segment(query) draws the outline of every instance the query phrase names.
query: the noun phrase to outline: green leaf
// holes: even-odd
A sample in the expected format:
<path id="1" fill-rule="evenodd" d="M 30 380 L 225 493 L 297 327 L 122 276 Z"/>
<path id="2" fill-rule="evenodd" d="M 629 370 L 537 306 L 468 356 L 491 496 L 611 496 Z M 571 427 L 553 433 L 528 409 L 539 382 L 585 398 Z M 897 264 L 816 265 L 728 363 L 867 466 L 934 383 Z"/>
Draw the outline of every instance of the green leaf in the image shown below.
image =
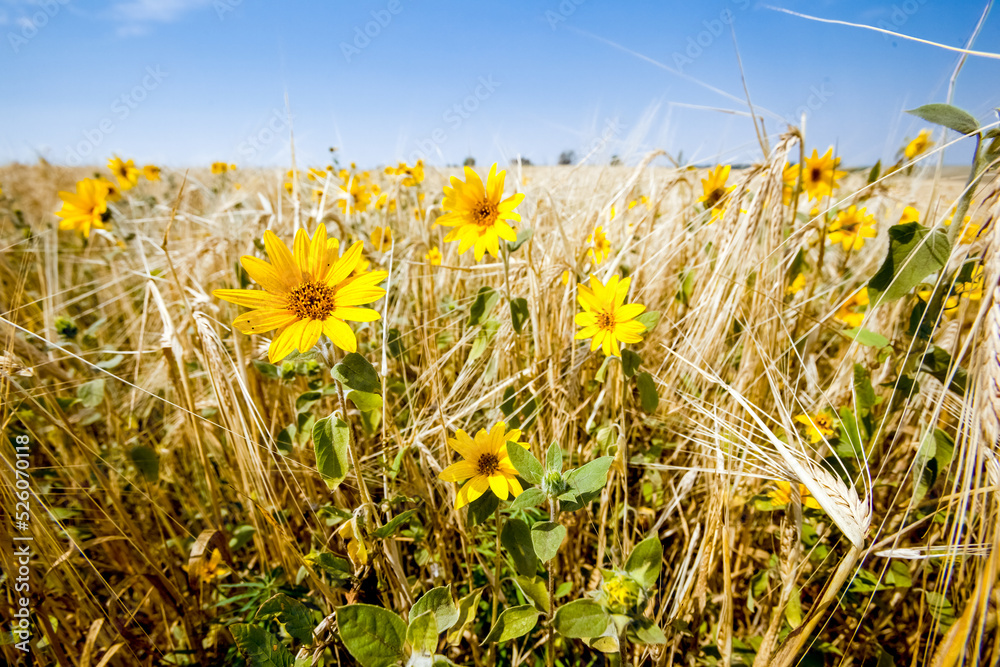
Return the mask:
<path id="1" fill-rule="evenodd" d="M 645 413 L 650 414 L 655 412 L 658 406 L 659 400 L 655 382 L 649 373 L 643 372 L 638 375 L 637 380 L 637 384 L 640 396 L 640 406 Z"/>
<path id="2" fill-rule="evenodd" d="M 856 412 L 859 417 L 864 418 L 868 416 L 876 403 L 876 397 L 871 383 L 870 374 L 865 367 L 859 364 L 854 364 L 853 392 Z"/>
<path id="3" fill-rule="evenodd" d="M 586 599 L 579 599 L 562 606 L 556 611 L 553 621 L 554 628 L 563 636 L 569 638 L 591 638 L 603 636 L 611 621 L 610 615 L 601 605 L 594 601 Z"/>
<path id="4" fill-rule="evenodd" d="M 848 457 L 861 458 L 864 450 L 863 445 L 864 438 L 853 410 L 846 407 L 841 407 L 838 412 L 840 419 L 840 423 L 839 427 L 840 433 L 839 443 L 835 448 L 836 453 L 842 457 Z"/>
<path id="5" fill-rule="evenodd" d="M 545 468 L 546 472 L 552 472 L 561 473 L 562 469 L 562 460 L 563 454 L 560 446 L 557 441 L 553 441 L 547 450 L 546 455 L 546 461 Z"/>
<path id="6" fill-rule="evenodd" d="M 296 408 L 297 412 L 302 412 L 306 411 L 316 402 L 322 399 L 323 395 L 322 391 L 313 390 L 302 393 L 296 400 Z"/>
<path id="7" fill-rule="evenodd" d="M 349 426 L 336 414 L 329 417 L 318 420 L 313 428 L 313 437 L 317 468 L 326 484 L 331 491 L 336 489 L 346 477 L 350 468 L 349 447 Z"/>
<path id="8" fill-rule="evenodd" d="M 634 547 L 625 564 L 625 569 L 631 578 L 640 583 L 644 588 L 649 589 L 653 588 L 659 575 L 663 552 L 661 543 L 657 535 L 652 535 L 639 543 Z"/>
<path id="9" fill-rule="evenodd" d="M 979 129 L 978 121 L 969 113 L 952 105 L 936 103 L 922 106 L 905 112 L 919 117 L 929 122 L 946 127 L 966 135 L 975 134 Z"/>
<path id="10" fill-rule="evenodd" d="M 550 560 L 556 555 L 566 536 L 567 530 L 565 526 L 554 522 L 540 522 L 532 525 L 530 536 L 534 552 L 543 563 Z"/>
<path id="11" fill-rule="evenodd" d="M 635 375 L 642 362 L 642 358 L 638 354 L 627 349 L 621 349 L 622 368 L 626 378 L 630 378 Z"/>
<path id="12" fill-rule="evenodd" d="M 507 244 L 509 252 L 515 252 L 519 247 L 532 238 L 534 232 L 532 228 L 525 227 L 518 231 L 516 240 L 512 242 L 508 241 Z"/>
<path id="13" fill-rule="evenodd" d="M 462 633 L 466 625 L 475 618 L 479 605 L 483 589 L 482 587 L 474 590 L 464 597 L 459 600 L 458 607 L 458 619 L 448 634 L 448 642 L 454 644 L 461 640 Z"/>
<path id="14" fill-rule="evenodd" d="M 487 286 L 482 286 L 479 290 L 470 310 L 468 325 L 473 326 L 481 324 L 493 309 L 501 295 L 492 288 Z"/>
<path id="15" fill-rule="evenodd" d="M 444 587 L 437 587 L 430 590 L 416 601 L 410 611 L 411 618 L 427 611 L 433 611 L 436 622 L 436 632 L 440 633 L 452 627 L 459 619 L 459 611 L 454 602 L 451 591 L 451 585 Z"/>
<path id="16" fill-rule="evenodd" d="M 588 496 L 603 489 L 607 483 L 607 475 L 614 458 L 610 456 L 603 456 L 576 469 L 568 471 L 564 478 L 570 490 L 562 495 L 561 499 L 573 499 L 579 496 Z"/>
<path id="17" fill-rule="evenodd" d="M 844 335 L 858 342 L 859 344 L 870 347 L 881 348 L 888 346 L 890 342 L 889 339 L 882 335 L 871 331 L 865 328 L 855 327 L 843 331 Z"/>
<path id="18" fill-rule="evenodd" d="M 888 231 L 890 246 L 889 251 L 881 267 L 868 283 L 868 296 L 872 308 L 884 301 L 891 301 L 907 294 L 927 276 L 940 270 L 945 266 L 951 248 L 946 231 L 940 228 L 930 230 L 916 222 L 892 226 Z"/>
<path id="19" fill-rule="evenodd" d="M 928 351 L 922 356 L 920 370 L 928 373 L 943 384 L 948 380 L 950 366 L 953 358 L 946 350 L 932 345 Z M 968 382 L 968 373 L 963 367 L 957 366 L 947 388 L 961 396 L 965 395 Z"/>
<path id="20" fill-rule="evenodd" d="M 410 509 L 402 512 L 394 517 L 388 522 L 373 532 L 374 536 L 379 539 L 385 539 L 395 534 L 410 517 L 416 513 L 417 509 Z"/>
<path id="21" fill-rule="evenodd" d="M 498 618 L 496 623 L 491 629 L 488 635 L 480 645 L 484 646 L 492 642 L 500 643 L 523 636 L 529 632 L 536 626 L 539 613 L 532 605 L 523 605 L 504 610 Z"/>
<path id="22" fill-rule="evenodd" d="M 924 591 L 927 605 L 933 617 L 944 626 L 950 626 L 956 621 L 956 614 L 954 608 L 948 599 L 942 594 L 932 591 Z"/>
<path id="23" fill-rule="evenodd" d="M 488 346 L 490 337 L 487 330 L 483 329 L 476 335 L 467 358 L 466 363 L 471 363 L 480 357 L 486 350 Z"/>
<path id="24" fill-rule="evenodd" d="M 544 613 L 549 613 L 551 606 L 551 602 L 548 595 L 547 585 L 547 581 L 537 576 L 530 577 L 522 576 L 518 576 L 514 579 L 518 587 L 527 599 L 531 601 L 538 610 Z"/>
<path id="25" fill-rule="evenodd" d="M 282 593 L 278 593 L 267 600 L 257 610 L 255 620 L 268 620 L 274 618 L 283 626 L 290 636 L 305 644 L 311 644 L 313 640 L 312 630 L 313 626 L 309 612 L 304 604 Z"/>
<path id="26" fill-rule="evenodd" d="M 101 404 L 104 398 L 105 386 L 105 381 L 103 377 L 86 382 L 77 388 L 77 397 L 83 406 L 89 408 L 94 408 Z"/>
<path id="27" fill-rule="evenodd" d="M 874 183 L 878 180 L 881 173 L 881 162 L 882 161 L 878 160 L 869 172 L 867 180 L 867 184 L 870 185 Z"/>
<path id="28" fill-rule="evenodd" d="M 541 483 L 544 476 L 544 470 L 539 462 L 530 451 L 516 443 L 507 442 L 507 452 L 513 466 L 522 477 L 531 484 L 537 485 Z"/>
<path id="29" fill-rule="evenodd" d="M 635 318 L 635 320 L 642 324 L 645 328 L 645 333 L 651 332 L 657 325 L 660 320 L 661 316 L 660 312 L 656 311 L 646 311 Z"/>
<path id="30" fill-rule="evenodd" d="M 520 297 L 511 300 L 510 307 L 513 329 L 519 334 L 521 333 L 524 325 L 530 318 L 527 299 Z"/>
<path id="31" fill-rule="evenodd" d="M 228 626 L 237 647 L 246 660 L 248 667 L 293 667 L 293 657 L 286 647 L 273 635 L 265 629 L 252 624 L 240 623 Z"/>
<path id="32" fill-rule="evenodd" d="M 437 628 L 437 622 L 433 611 L 427 610 L 415 616 L 411 610 L 411 618 L 406 631 L 406 639 L 416 654 L 433 655 L 437 646 L 438 633 Z"/>
<path id="33" fill-rule="evenodd" d="M 539 487 L 531 487 L 526 489 L 513 501 L 509 507 L 510 511 L 519 511 L 538 506 L 544 501 L 546 497 L 544 492 Z"/>
<path id="34" fill-rule="evenodd" d="M 390 328 L 386 335 L 386 343 L 388 347 L 389 355 L 395 358 L 401 358 L 405 352 L 405 348 L 400 330 L 397 328 Z"/>
<path id="35" fill-rule="evenodd" d="M 355 352 L 346 355 L 343 361 L 335 365 L 333 372 L 334 378 L 349 388 L 361 392 L 381 394 L 381 383 L 373 366 L 366 358 Z"/>
<path id="36" fill-rule="evenodd" d="M 801 625 L 803 618 L 801 603 L 800 591 L 798 587 L 793 587 L 785 608 L 785 618 L 789 624 L 793 629 Z"/>
<path id="37" fill-rule="evenodd" d="M 381 411 L 383 403 L 382 397 L 379 394 L 359 391 L 355 390 L 350 390 L 346 395 L 347 399 L 352 401 L 362 412 L 371 411 Z"/>
<path id="38" fill-rule="evenodd" d="M 628 629 L 633 638 L 636 643 L 651 645 L 658 645 L 665 644 L 667 640 L 661 628 L 650 620 L 645 618 L 639 618 L 632 621 Z"/>
<path id="39" fill-rule="evenodd" d="M 492 491 L 488 491 L 468 505 L 468 517 L 471 525 L 475 526 L 483 523 L 492 517 L 499 505 L 499 499 Z"/>
<path id="40" fill-rule="evenodd" d="M 606 356 L 600 367 L 595 375 L 595 381 L 602 383 L 605 381 L 608 368 L 613 361 L 620 361 L 619 357 L 610 356 Z"/>
<path id="41" fill-rule="evenodd" d="M 533 548 L 532 532 L 524 521 L 514 518 L 508 518 L 501 531 L 501 542 L 513 561 L 516 569 L 519 574 L 527 576 L 535 576 L 537 568 L 537 558 Z"/>
<path id="42" fill-rule="evenodd" d="M 158 480 L 159 468 L 159 456 L 153 448 L 147 445 L 140 444 L 133 447 L 128 452 L 130 459 L 143 476 L 149 482 L 155 482 Z"/>
<path id="43" fill-rule="evenodd" d="M 397 614 L 382 608 L 365 604 L 352 604 L 342 606 L 335 611 L 341 639 L 349 652 L 363 667 L 391 667 L 404 659 L 403 648 L 407 630 L 406 624 Z"/>

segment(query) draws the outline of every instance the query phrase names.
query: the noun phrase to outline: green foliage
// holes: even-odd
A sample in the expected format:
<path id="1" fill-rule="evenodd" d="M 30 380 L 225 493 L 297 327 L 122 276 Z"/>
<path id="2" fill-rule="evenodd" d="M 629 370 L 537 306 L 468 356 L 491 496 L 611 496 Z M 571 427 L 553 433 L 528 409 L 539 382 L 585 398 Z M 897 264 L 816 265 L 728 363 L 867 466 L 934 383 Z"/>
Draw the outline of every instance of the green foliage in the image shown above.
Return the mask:
<path id="1" fill-rule="evenodd" d="M 642 358 L 638 354 L 627 349 L 622 349 L 621 354 L 623 372 L 624 372 L 626 378 L 632 378 L 636 373 L 642 362 Z"/>
<path id="2" fill-rule="evenodd" d="M 971 135 L 977 133 L 979 129 L 978 121 L 969 113 L 957 107 L 946 104 L 935 103 L 922 106 L 915 109 L 907 110 L 906 112 L 919 117 L 927 121 L 956 131 L 966 135 Z"/>
<path id="3" fill-rule="evenodd" d="M 661 542 L 656 535 L 652 535 L 639 543 L 634 547 L 625 565 L 626 572 L 636 581 L 648 589 L 654 587 L 660 571 L 663 551 Z"/>
<path id="4" fill-rule="evenodd" d="M 347 387 L 360 392 L 381 394 L 381 383 L 374 368 L 366 358 L 355 351 L 346 355 L 342 361 L 334 366 L 333 377 Z"/>
<path id="5" fill-rule="evenodd" d="M 507 442 L 507 452 L 514 467 L 521 476 L 531 484 L 537 485 L 542 483 L 544 475 L 544 470 L 539 462 L 530 451 L 516 443 Z"/>
<path id="6" fill-rule="evenodd" d="M 521 334 L 525 323 L 530 319 L 527 299 L 520 297 L 511 299 L 510 305 L 510 309 L 513 327 L 516 333 Z"/>
<path id="7" fill-rule="evenodd" d="M 654 330 L 660 320 L 661 316 L 660 312 L 656 311 L 647 311 L 634 318 L 645 327 L 645 333 L 648 333 Z"/>
<path id="8" fill-rule="evenodd" d="M 564 508 L 568 511 L 575 511 L 595 498 L 606 485 L 608 472 L 613 461 L 613 457 L 605 456 L 594 460 L 576 469 L 568 471 L 563 477 L 568 490 L 558 497 L 564 504 Z"/>
<path id="9" fill-rule="evenodd" d="M 373 535 L 378 539 L 385 539 L 397 533 L 402 528 L 403 524 L 411 518 L 416 513 L 416 509 L 409 509 L 402 512 L 394 517 L 384 525 L 373 531 Z"/>
<path id="10" fill-rule="evenodd" d="M 469 326 L 475 326 L 483 323 L 486 319 L 500 298 L 500 293 L 488 286 L 484 286 L 479 289 L 476 297 L 470 309 L 470 313 L 468 323 Z"/>
<path id="11" fill-rule="evenodd" d="M 383 403 L 382 397 L 376 393 L 363 392 L 356 390 L 351 390 L 346 394 L 346 398 L 354 403 L 357 408 L 362 412 L 373 411 L 381 411 Z"/>
<path id="12" fill-rule="evenodd" d="M 105 390 L 105 381 L 103 377 L 86 382 L 77 388 L 77 398 L 84 407 L 91 408 L 95 408 L 103 402 Z"/>
<path id="13" fill-rule="evenodd" d="M 532 526 L 530 537 L 534 552 L 543 563 L 552 559 L 557 553 L 567 534 L 566 526 L 553 522 L 540 522 Z"/>
<path id="14" fill-rule="evenodd" d="M 485 645 L 492 642 L 500 643 L 523 636 L 532 630 L 536 625 L 540 612 L 531 605 L 523 605 L 504 610 L 498 618 L 496 623 L 481 644 Z"/>
<path id="15" fill-rule="evenodd" d="M 148 482 L 154 482 L 158 481 L 159 473 L 159 455 L 151 446 L 140 444 L 129 449 L 129 458 Z"/>
<path id="16" fill-rule="evenodd" d="M 477 609 L 478 609 L 483 589 L 481 587 L 472 591 L 467 595 L 460 599 L 458 605 L 458 615 L 457 619 L 448 635 L 448 641 L 453 644 L 459 641 L 466 625 L 475 619 Z"/>
<path id="17" fill-rule="evenodd" d="M 312 632 L 313 624 L 309 613 L 305 605 L 283 593 L 278 593 L 264 602 L 257 611 L 255 620 L 268 620 L 275 619 L 281 624 L 289 635 L 301 642 L 308 644 L 312 643 Z"/>
<path id="18" fill-rule="evenodd" d="M 644 412 L 651 414 L 655 412 L 659 404 L 659 400 L 655 382 L 652 377 L 648 372 L 642 372 L 637 377 L 637 384 L 640 396 L 640 406 Z"/>
<path id="19" fill-rule="evenodd" d="M 391 667 L 404 659 L 404 642 L 407 632 L 407 626 L 399 616 L 388 610 L 368 604 L 352 604 L 339 607 L 335 612 L 341 638 L 349 653 L 364 667 Z"/>
<path id="20" fill-rule="evenodd" d="M 237 647 L 246 660 L 248 667 L 293 667 L 293 657 L 288 650 L 276 637 L 266 630 L 256 625 L 244 623 L 229 625 L 229 630 L 233 637 Z"/>
<path id="21" fill-rule="evenodd" d="M 563 636 L 569 638 L 593 638 L 603 635 L 611 622 L 611 616 L 601 605 L 594 601 L 585 599 L 581 599 L 565 604 L 557 610 L 553 619 L 554 628 Z"/>
<path id="22" fill-rule="evenodd" d="M 522 593 L 538 610 L 544 613 L 549 613 L 551 606 L 551 602 L 549 598 L 546 580 L 538 576 L 528 577 L 523 575 L 515 577 L 515 582 Z"/>
<path id="23" fill-rule="evenodd" d="M 536 507 L 544 502 L 546 498 L 545 492 L 541 489 L 537 487 L 526 488 L 511 504 L 510 511 L 519 511 L 531 508 Z"/>
<path id="24" fill-rule="evenodd" d="M 874 307 L 885 301 L 895 300 L 908 293 L 927 276 L 940 270 L 944 267 L 951 249 L 946 230 L 940 229 L 927 229 L 917 222 L 894 225 L 888 231 L 890 245 L 889 251 L 881 267 L 871 279 L 868 286 L 868 294 L 871 306 Z"/>
<path id="25" fill-rule="evenodd" d="M 525 576 L 533 576 L 537 569 L 537 557 L 533 547 L 532 531 L 524 521 L 514 518 L 508 518 L 501 531 L 501 542 L 511 558 L 518 573 Z"/>
<path id="26" fill-rule="evenodd" d="M 433 588 L 416 601 L 410 611 L 411 618 L 429 611 L 433 612 L 436 623 L 436 634 L 444 632 L 453 626 L 459 619 L 460 613 L 452 597 L 451 586 Z"/>
<path id="27" fill-rule="evenodd" d="M 859 344 L 870 347 L 883 348 L 889 345 L 889 339 L 882 335 L 861 327 L 854 327 L 843 331 L 842 333 L 849 338 L 856 340 Z"/>
<path id="28" fill-rule="evenodd" d="M 534 234 L 534 229 L 527 227 L 523 227 L 517 232 L 516 240 L 512 242 L 507 241 L 508 251 L 512 253 L 519 249 L 521 246 L 532 238 Z"/>
<path id="29" fill-rule="evenodd" d="M 438 635 L 437 622 L 433 611 L 425 611 L 419 614 L 415 614 L 411 610 L 409 623 L 406 630 L 406 641 L 412 648 L 415 653 L 428 656 L 433 654 L 436 648 Z"/>
<path id="30" fill-rule="evenodd" d="M 336 489 L 346 477 L 350 469 L 349 440 L 349 426 L 337 413 L 329 417 L 318 420 L 313 428 L 313 437 L 317 468 L 327 486 L 331 491 Z"/>

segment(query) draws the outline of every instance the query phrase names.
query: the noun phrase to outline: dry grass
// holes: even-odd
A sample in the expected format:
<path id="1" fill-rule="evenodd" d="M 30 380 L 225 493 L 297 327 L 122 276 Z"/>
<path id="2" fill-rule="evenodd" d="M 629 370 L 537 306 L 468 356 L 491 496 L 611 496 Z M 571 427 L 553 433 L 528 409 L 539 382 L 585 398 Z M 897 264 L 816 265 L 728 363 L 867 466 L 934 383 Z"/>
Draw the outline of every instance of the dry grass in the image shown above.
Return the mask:
<path id="1" fill-rule="evenodd" d="M 364 475 L 384 520 L 406 509 L 417 509 L 405 531 L 374 546 L 377 556 L 350 581 L 337 580 L 309 554 L 347 554 L 335 526 L 362 503 L 354 474 L 332 494 L 318 475 L 309 435 L 278 442 L 282 429 L 330 414 L 338 405 L 329 394 L 300 413 L 295 400 L 329 371 L 270 379 L 252 362 L 264 359 L 265 340 L 229 331 L 238 309 L 210 296 L 213 288 L 239 286 L 238 261 L 268 227 L 287 240 L 298 225 L 312 232 L 320 213 L 305 192 L 296 208 L 281 188 L 282 172 L 241 171 L 227 180 L 199 171 L 169 174 L 117 206 L 112 238 L 95 234 L 89 241 L 55 229 L 56 194 L 92 171 L 15 164 L 0 168 L 0 332 L 9 362 L 0 376 L 0 429 L 29 436 L 33 448 L 32 595 L 41 665 L 240 664 L 225 626 L 245 620 L 271 594 L 284 590 L 313 609 L 318 651 L 332 664 L 352 664 L 328 617 L 346 601 L 367 601 L 404 614 L 422 591 L 451 583 L 458 596 L 486 583 L 492 568 L 492 525 L 471 527 L 437 473 L 453 460 L 444 440 L 460 428 L 471 432 L 505 417 L 499 407 L 506 388 L 538 410 L 526 433 L 539 457 L 556 440 L 577 466 L 608 451 L 601 428 L 617 424 L 618 461 L 600 498 L 587 509 L 561 517 L 570 532 L 554 564 L 554 583 L 571 582 L 565 603 L 600 584 L 599 568 L 623 563 L 626 548 L 654 531 L 664 544 L 663 569 L 646 613 L 666 630 L 665 646 L 630 646 L 631 664 L 796 664 L 879 664 L 884 650 L 900 665 L 997 664 L 997 495 L 984 466 L 997 435 L 997 290 L 937 323 L 931 340 L 969 369 L 969 392 L 961 397 L 924 372 L 911 396 L 891 391 L 908 352 L 931 342 L 906 335 L 913 296 L 868 312 L 864 326 L 894 341 L 887 358 L 845 336 L 834 313 L 878 268 L 887 250 L 886 230 L 910 203 L 929 221 L 940 221 L 964 186 L 961 176 L 932 183 L 930 173 L 897 174 L 865 190 L 866 172 L 851 173 L 837 195 L 848 202 L 861 196 L 879 221 L 879 236 L 852 254 L 817 242 L 822 216 L 812 218 L 803 196 L 798 219 L 780 204 L 784 155 L 797 159 L 799 146 L 791 135 L 780 142 L 768 162 L 731 175 L 738 188 L 724 218 L 710 227 L 696 202 L 703 172 L 657 167 L 509 167 L 508 186 L 528 194 L 521 210 L 535 237 L 511 257 L 510 290 L 530 302 L 530 326 L 516 335 L 502 303 L 485 352 L 468 359 L 480 328 L 467 326 L 467 310 L 480 286 L 504 284 L 503 263 L 457 256 L 433 225 L 446 172 L 428 172 L 421 216 L 413 188 L 399 189 L 400 210 L 345 216 L 327 203 L 321 218 L 338 238 L 367 238 L 375 225 L 391 225 L 396 241 L 392 253 L 365 253 L 391 272 L 384 325 L 401 331 L 403 355 L 388 354 L 382 322 L 357 327 L 361 352 L 380 370 L 387 387 L 384 421 L 357 445 Z M 595 383 L 602 358 L 574 339 L 575 291 L 559 279 L 566 268 L 584 278 L 586 236 L 603 223 L 614 250 L 601 275 L 621 267 L 633 277 L 630 299 L 662 313 L 661 323 L 637 349 L 656 381 L 660 408 L 646 415 L 617 371 Z M 868 371 L 879 399 L 864 456 L 823 467 L 832 450 L 803 438 L 794 416 L 828 408 L 854 410 L 855 364 Z M 936 426 L 956 440 L 954 453 L 924 495 L 917 494 L 921 441 Z M 460 664 L 487 664 L 488 599 L 459 643 L 438 649 Z M 775 478 L 803 482 L 827 511 L 768 507 Z M 996 285 L 1000 234 L 989 224 L 979 242 L 954 248 L 951 264 L 987 253 L 987 285 Z M 542 664 L 544 634 L 501 644 L 497 664 Z M 562 665 L 604 664 L 605 657 L 577 642 L 558 640 Z M 3 445 L 1 494 L 5 514 L 14 506 L 11 449 Z M 801 251 L 809 268 L 806 290 L 786 296 L 791 266 Z M 104 398 L 91 407 L 72 402 L 82 384 L 104 378 Z M 160 474 L 149 482 L 136 467 L 137 447 L 156 451 Z M 12 573 L 11 521 L 0 523 L 2 570 Z M 971 211 L 978 221 L 995 220 L 995 199 L 986 193 Z M 72 317 L 80 331 L 73 341 L 57 334 L 57 317 Z M 423 257 L 432 244 L 442 247 L 444 264 L 433 268 Z M 913 558 L 913 548 L 938 548 L 940 558 Z M 504 584 L 505 606 L 517 604 L 513 585 Z M 642 194 L 651 205 L 626 208 Z M 224 562 L 209 562 L 216 547 Z"/>

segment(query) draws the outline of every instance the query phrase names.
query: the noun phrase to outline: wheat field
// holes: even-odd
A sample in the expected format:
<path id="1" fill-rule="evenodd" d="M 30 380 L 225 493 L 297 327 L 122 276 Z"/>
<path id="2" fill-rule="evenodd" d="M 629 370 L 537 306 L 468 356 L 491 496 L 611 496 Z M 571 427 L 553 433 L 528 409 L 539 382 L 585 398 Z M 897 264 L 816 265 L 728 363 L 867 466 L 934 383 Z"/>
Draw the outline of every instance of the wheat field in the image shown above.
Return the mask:
<path id="1" fill-rule="evenodd" d="M 1000 413 L 1000 240 L 994 154 L 987 152 L 971 186 L 965 169 L 936 169 L 938 146 L 889 168 L 846 168 L 830 194 L 813 198 L 788 170 L 814 148 L 795 129 L 771 139 L 764 162 L 732 169 L 713 199 L 710 168 L 666 165 L 653 154 L 634 166 L 506 164 L 506 193 L 522 193 L 518 240 L 479 260 L 445 240 L 446 185 L 467 177 L 459 167 L 404 174 L 374 170 L 167 169 L 107 201 L 103 229 L 59 229 L 60 194 L 109 169 L 12 164 L 0 168 L 0 427 L 3 431 L 0 542 L 6 610 L 1 654 L 9 665 L 25 659 L 24 639 L 36 664 L 90 667 L 109 665 L 872 665 L 996 665 L 1000 661 L 997 418 Z M 272 333 L 246 334 L 231 323 L 247 309 L 213 295 L 216 290 L 259 289 L 239 258 L 271 260 L 265 229 L 291 247 L 299 229 L 313 236 L 321 224 L 341 250 L 360 240 L 368 270 L 386 272 L 377 320 L 350 322 L 358 342 L 352 355 L 326 339 L 277 361 L 268 357 Z M 500 423 L 522 433 L 505 447 L 522 493 L 499 501 L 494 486 L 462 508 L 460 486 L 439 477 L 462 457 L 448 441 Z M 645 305 L 641 340 L 609 356 L 577 336 L 581 291 L 627 275 L 627 302 Z M 874 216 L 872 235 L 834 236 L 851 205 Z M 15 633 L 18 604 L 31 610 L 26 636 Z M 19 564 L 28 569 L 29 594 L 17 590 Z M 968 225 L 945 224 L 967 203 Z"/>

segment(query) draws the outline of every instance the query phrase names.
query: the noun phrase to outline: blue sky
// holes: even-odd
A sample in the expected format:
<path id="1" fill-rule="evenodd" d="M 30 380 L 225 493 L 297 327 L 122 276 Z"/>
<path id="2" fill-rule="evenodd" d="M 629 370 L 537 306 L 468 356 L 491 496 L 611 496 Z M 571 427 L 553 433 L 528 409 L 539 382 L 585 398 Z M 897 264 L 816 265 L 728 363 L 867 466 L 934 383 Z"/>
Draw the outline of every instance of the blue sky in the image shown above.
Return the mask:
<path id="1" fill-rule="evenodd" d="M 902 110 L 944 100 L 957 54 L 855 28 L 817 23 L 775 11 L 757 0 L 618 2 L 591 0 L 486 3 L 420 2 L 413 0 L 265 2 L 261 0 L 0 0 L 0 162 L 33 161 L 40 155 L 56 163 L 102 163 L 112 154 L 179 167 L 221 160 L 242 165 L 290 165 L 288 99 L 299 165 L 327 164 L 330 146 L 338 147 L 340 159 L 368 167 L 425 155 L 430 164 L 459 163 L 470 154 L 481 164 L 521 155 L 549 165 L 567 148 L 605 161 L 614 153 L 632 162 L 657 147 L 694 162 L 747 162 L 760 156 L 751 126 L 746 108 L 730 23 L 735 32 L 752 99 L 771 134 L 806 110 L 808 146 L 823 149 L 832 144 L 852 166 L 893 158 L 902 141 L 926 125 Z M 986 3 L 909 0 L 893 2 L 770 0 L 775 5 L 823 17 L 882 26 L 943 44 L 964 45 Z M 955 102 L 988 124 L 1000 102 L 1000 61 L 970 58 L 958 81 Z M 974 48 L 1000 53 L 1000 13 L 997 9 L 987 20 Z M 948 162 L 966 162 L 972 147 L 966 143 L 948 152 Z"/>

